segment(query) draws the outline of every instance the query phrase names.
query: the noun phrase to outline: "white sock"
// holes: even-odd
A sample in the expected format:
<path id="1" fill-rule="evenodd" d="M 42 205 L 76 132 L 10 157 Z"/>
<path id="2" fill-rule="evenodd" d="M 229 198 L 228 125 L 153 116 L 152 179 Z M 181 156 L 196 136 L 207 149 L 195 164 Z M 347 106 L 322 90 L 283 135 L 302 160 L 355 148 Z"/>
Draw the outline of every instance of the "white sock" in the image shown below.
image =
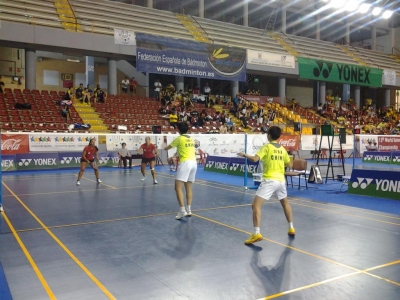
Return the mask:
<path id="1" fill-rule="evenodd" d="M 293 228 L 293 222 L 290 222 L 289 224 L 289 228 Z"/>
<path id="2" fill-rule="evenodd" d="M 188 205 L 187 208 L 188 211 L 191 211 L 191 205 Z"/>
<path id="3" fill-rule="evenodd" d="M 254 227 L 255 231 L 255 234 L 259 234 L 260 232 L 260 227 Z"/>
<path id="4" fill-rule="evenodd" d="M 186 207 L 180 207 L 180 212 L 182 212 L 182 213 L 186 211 L 185 208 Z"/>

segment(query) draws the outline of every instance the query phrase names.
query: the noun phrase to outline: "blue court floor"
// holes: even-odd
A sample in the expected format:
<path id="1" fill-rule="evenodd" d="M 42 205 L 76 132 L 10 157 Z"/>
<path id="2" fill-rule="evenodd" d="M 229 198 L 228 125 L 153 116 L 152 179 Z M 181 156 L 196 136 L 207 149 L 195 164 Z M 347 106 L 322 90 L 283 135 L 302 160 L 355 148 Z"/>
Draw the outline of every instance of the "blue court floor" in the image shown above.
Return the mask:
<path id="1" fill-rule="evenodd" d="M 3 174 L 3 203 L 5 210 L 0 219 L 0 299 L 146 299 L 202 299 L 206 300 L 265 299 L 400 299 L 400 201 L 347 195 L 346 188 L 341 182 L 333 181 L 323 185 L 311 185 L 308 190 L 288 187 L 288 195 L 293 210 L 296 238 L 290 239 L 287 235 L 287 224 L 279 201 L 273 198 L 264 205 L 261 229 L 264 239 L 253 246 L 245 246 L 243 242 L 253 230 L 251 203 L 256 190 L 243 190 L 243 178 L 208 173 L 199 168 L 196 182 L 193 186 L 194 196 L 192 208 L 193 216 L 180 221 L 174 219 L 178 208 L 174 188 L 174 174 L 166 167 L 156 167 L 159 184 L 154 185 L 148 173 L 146 181 L 142 182 L 139 169 L 100 169 L 102 183 L 97 185 L 93 172 L 88 169 L 81 181 L 81 186 L 76 187 L 77 170 L 50 172 L 26 172 Z"/>

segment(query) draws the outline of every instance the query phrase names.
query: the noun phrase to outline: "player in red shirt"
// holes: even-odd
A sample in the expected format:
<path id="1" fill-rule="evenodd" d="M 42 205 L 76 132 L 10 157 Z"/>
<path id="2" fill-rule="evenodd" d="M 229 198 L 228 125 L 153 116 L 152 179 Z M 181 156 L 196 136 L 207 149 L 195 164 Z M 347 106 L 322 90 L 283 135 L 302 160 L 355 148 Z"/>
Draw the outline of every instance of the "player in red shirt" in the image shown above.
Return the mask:
<path id="1" fill-rule="evenodd" d="M 146 166 L 149 162 L 151 172 L 153 179 L 153 183 L 158 185 L 158 181 L 156 180 L 155 169 L 154 170 L 155 162 L 155 158 L 158 153 L 157 149 L 155 145 L 151 143 L 150 138 L 151 137 L 146 137 L 145 139 L 146 143 L 142 144 L 138 150 L 138 154 L 142 154 L 141 170 L 143 177 L 141 180 L 144 181 L 146 176 L 145 171 Z"/>
<path id="2" fill-rule="evenodd" d="M 83 153 L 81 159 L 81 167 L 76 184 L 76 185 L 80 186 L 80 180 L 86 168 L 86 164 L 89 164 L 93 169 L 94 170 L 97 181 L 97 183 L 101 183 L 101 181 L 99 178 L 99 172 L 95 160 L 99 161 L 98 154 L 98 149 L 95 145 L 96 140 L 97 139 L 93 138 L 89 140 L 89 145 L 84 148 Z"/>

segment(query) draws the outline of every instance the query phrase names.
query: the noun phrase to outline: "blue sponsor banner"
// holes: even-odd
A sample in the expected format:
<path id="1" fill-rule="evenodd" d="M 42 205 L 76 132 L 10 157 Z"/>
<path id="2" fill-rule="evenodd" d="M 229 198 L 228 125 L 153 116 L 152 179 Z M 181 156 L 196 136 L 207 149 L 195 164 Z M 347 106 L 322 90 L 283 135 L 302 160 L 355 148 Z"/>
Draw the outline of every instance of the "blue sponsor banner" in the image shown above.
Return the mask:
<path id="1" fill-rule="evenodd" d="M 394 171 L 383 171 L 375 170 L 357 169 L 353 169 L 350 180 L 348 184 L 348 194 L 354 194 L 365 195 L 377 197 L 381 197 L 393 199 L 400 200 L 400 172 Z"/>
<path id="2" fill-rule="evenodd" d="M 212 156 L 208 156 L 204 169 L 204 171 L 214 172 L 219 173 L 238 176 L 244 176 L 245 166 L 245 161 L 243 158 L 227 157 Z M 247 168 L 248 173 L 248 177 L 252 177 L 252 174 L 257 172 L 258 164 L 248 161 Z"/>
<path id="3" fill-rule="evenodd" d="M 58 153 L 32 153 L 28 154 L 16 154 L 16 164 L 17 170 L 30 170 L 53 169 L 58 169 Z"/>
<path id="4" fill-rule="evenodd" d="M 136 42 L 137 46 L 136 61 L 136 71 L 181 76 L 205 78 L 223 80 L 239 81 L 246 82 L 246 49 L 237 48 L 213 43 L 202 43 L 198 42 L 140 33 L 136 33 Z"/>
<path id="5" fill-rule="evenodd" d="M 16 165 L 15 159 L 16 161 L 16 155 L 2 155 L 1 158 L 1 163 L 2 171 L 13 171 L 17 170 Z"/>
<path id="6" fill-rule="evenodd" d="M 67 168 L 73 168 L 80 167 L 80 160 L 82 156 L 82 152 L 60 152 L 58 153 L 59 167 L 60 169 Z"/>
<path id="7" fill-rule="evenodd" d="M 400 165 L 400 152 L 392 152 L 391 160 L 391 164 L 393 164 Z"/>
<path id="8" fill-rule="evenodd" d="M 365 163 L 374 163 L 385 164 L 389 164 L 391 163 L 392 153 L 390 152 L 385 152 L 369 151 L 365 151 L 363 154 L 363 160 L 361 160 Z"/>
<path id="9" fill-rule="evenodd" d="M 204 167 L 204 171 L 214 172 L 218 173 L 227 174 L 229 167 L 230 162 L 230 158 L 225 157 L 213 156 L 208 156 Z"/>

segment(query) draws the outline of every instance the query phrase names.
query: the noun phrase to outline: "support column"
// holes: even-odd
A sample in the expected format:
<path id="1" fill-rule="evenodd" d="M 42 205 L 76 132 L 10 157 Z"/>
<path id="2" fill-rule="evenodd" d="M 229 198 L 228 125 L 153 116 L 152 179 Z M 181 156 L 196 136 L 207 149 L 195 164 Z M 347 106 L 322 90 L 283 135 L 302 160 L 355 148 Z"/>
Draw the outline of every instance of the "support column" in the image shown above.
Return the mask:
<path id="1" fill-rule="evenodd" d="M 147 7 L 149 8 L 153 8 L 153 0 L 147 0 Z"/>
<path id="2" fill-rule="evenodd" d="M 26 89 L 36 89 L 36 51 L 34 50 L 27 50 L 29 49 L 25 50 L 25 58 L 26 62 L 25 63 L 26 67 L 25 74 L 25 85 Z"/>
<path id="3" fill-rule="evenodd" d="M 197 86 L 200 90 L 201 92 L 201 80 L 198 76 L 197 81 Z"/>
<path id="4" fill-rule="evenodd" d="M 395 47 L 395 28 L 390 28 L 389 34 L 390 40 L 390 52 L 392 55 L 393 47 Z"/>
<path id="5" fill-rule="evenodd" d="M 286 78 L 284 77 L 280 77 L 279 80 L 279 92 L 280 102 L 283 106 L 285 104 L 286 88 Z"/>
<path id="6" fill-rule="evenodd" d="M 248 9 L 248 0 L 243 0 L 243 26 L 249 27 L 247 26 L 249 26 Z"/>
<path id="7" fill-rule="evenodd" d="M 204 18 L 205 13 L 204 10 L 204 0 L 198 0 L 198 13 L 200 18 Z"/>
<path id="8" fill-rule="evenodd" d="M 360 109 L 361 105 L 360 107 L 360 87 L 361 86 L 358 85 L 354 86 L 354 95 L 356 107 L 358 109 Z"/>
<path id="9" fill-rule="evenodd" d="M 238 94 L 239 90 L 239 82 L 237 81 L 231 81 L 231 99 L 232 99 Z"/>
<path id="10" fill-rule="evenodd" d="M 320 103 L 324 104 L 325 103 L 326 91 L 326 82 L 324 82 L 320 81 L 319 84 L 319 101 L 318 106 L 319 104 Z"/>
<path id="11" fill-rule="evenodd" d="M 389 102 L 391 102 L 390 99 L 390 94 L 391 90 L 390 89 L 386 89 L 385 92 L 385 106 L 388 107 L 389 107 L 391 103 Z"/>
<path id="12" fill-rule="evenodd" d="M 153 97 L 153 94 L 150 94 L 150 73 L 147 72 L 146 75 L 145 89 L 146 97 Z"/>
<path id="13" fill-rule="evenodd" d="M 316 29 L 316 40 L 320 40 L 320 16 L 317 14 L 315 17 L 316 26 L 315 31 Z"/>
<path id="14" fill-rule="evenodd" d="M 117 95 L 118 91 L 117 86 L 117 65 L 116 60 L 110 59 L 108 59 L 108 94 L 112 94 Z"/>
<path id="15" fill-rule="evenodd" d="M 342 101 L 340 102 L 345 103 L 349 100 L 350 96 L 350 85 L 348 84 L 343 84 L 343 86 Z"/>
<path id="16" fill-rule="evenodd" d="M 184 76 L 175 76 L 176 90 L 178 93 L 179 91 L 180 90 L 184 91 Z"/>
<path id="17" fill-rule="evenodd" d="M 348 20 L 346 23 L 346 29 L 345 40 L 347 44 L 350 44 L 350 23 Z"/>
<path id="18" fill-rule="evenodd" d="M 283 6 L 281 8 L 281 31 L 284 33 L 286 33 L 287 24 L 285 23 L 287 23 L 286 18 L 286 8 L 287 7 Z"/>
<path id="19" fill-rule="evenodd" d="M 371 35 L 371 50 L 376 51 L 376 41 L 377 43 L 376 39 L 377 35 L 376 32 L 377 30 L 376 26 L 372 26 Z"/>
<path id="20" fill-rule="evenodd" d="M 94 57 L 90 56 L 86 56 L 85 59 L 85 63 L 86 69 L 85 73 L 86 77 L 86 84 L 89 84 L 92 89 L 92 91 L 95 87 L 95 83 L 94 68 Z"/>

